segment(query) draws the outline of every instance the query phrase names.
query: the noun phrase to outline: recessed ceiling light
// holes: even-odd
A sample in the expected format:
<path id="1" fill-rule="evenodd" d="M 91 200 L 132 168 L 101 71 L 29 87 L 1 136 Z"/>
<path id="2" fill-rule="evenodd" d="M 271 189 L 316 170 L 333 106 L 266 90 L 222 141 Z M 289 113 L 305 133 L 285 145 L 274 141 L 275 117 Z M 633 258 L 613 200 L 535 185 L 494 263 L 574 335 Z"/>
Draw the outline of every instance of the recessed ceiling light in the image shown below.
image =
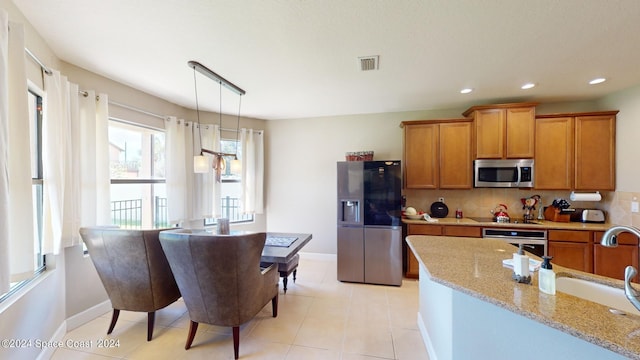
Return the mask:
<path id="1" fill-rule="evenodd" d="M 474 90 L 471 88 L 465 88 L 459 91 L 461 92 L 459 93 L 463 94 L 467 94 L 472 92 Z"/>
<path id="2" fill-rule="evenodd" d="M 521 89 L 525 90 L 530 89 L 536 86 L 536 84 L 534 83 L 527 83 L 523 85 L 522 84 Z"/>
<path id="3" fill-rule="evenodd" d="M 594 79 L 590 81 L 589 80 L 589 84 L 593 85 L 602 83 L 606 81 L 606 78 L 596 78 Z"/>

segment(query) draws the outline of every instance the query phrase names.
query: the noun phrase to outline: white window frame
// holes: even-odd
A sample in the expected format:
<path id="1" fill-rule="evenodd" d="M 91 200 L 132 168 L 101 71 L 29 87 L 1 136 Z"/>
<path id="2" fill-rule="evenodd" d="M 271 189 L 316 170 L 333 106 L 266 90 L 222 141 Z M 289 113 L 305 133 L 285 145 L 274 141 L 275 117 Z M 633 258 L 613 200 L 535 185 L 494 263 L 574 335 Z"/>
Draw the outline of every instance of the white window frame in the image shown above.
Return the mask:
<path id="1" fill-rule="evenodd" d="M 42 133 L 44 92 L 29 81 L 28 90 L 28 94 L 36 97 L 35 109 L 29 109 L 30 115 L 35 115 L 35 119 L 30 117 L 30 121 L 35 120 L 35 128 L 30 129 L 34 132 L 35 144 L 32 143 L 33 138 L 30 138 L 31 150 L 36 153 L 37 164 L 36 165 L 36 177 L 32 177 L 32 187 L 37 187 L 40 191 L 31 191 L 35 195 L 39 195 L 33 199 L 34 205 L 34 238 L 37 242 L 34 247 L 34 260 L 37 265 L 34 272 L 34 276 L 28 279 L 18 282 L 11 283 L 8 293 L 0 294 L 0 304 L 4 301 L 31 282 L 46 270 L 46 256 L 42 253 L 43 243 L 42 228 L 43 230 L 43 197 L 44 193 L 43 182 L 42 157 Z M 27 104 L 32 105 L 31 97 Z"/>

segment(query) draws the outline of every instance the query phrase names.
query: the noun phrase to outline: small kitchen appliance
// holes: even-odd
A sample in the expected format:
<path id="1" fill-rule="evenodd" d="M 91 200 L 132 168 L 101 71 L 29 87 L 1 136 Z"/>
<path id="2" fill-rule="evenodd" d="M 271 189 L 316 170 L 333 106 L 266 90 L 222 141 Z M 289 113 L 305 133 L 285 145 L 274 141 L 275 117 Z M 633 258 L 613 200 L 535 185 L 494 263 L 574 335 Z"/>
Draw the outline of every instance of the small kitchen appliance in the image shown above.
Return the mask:
<path id="1" fill-rule="evenodd" d="M 595 209 L 590 209 L 576 208 L 574 212 L 571 214 L 570 219 L 571 222 L 594 223 L 605 223 L 605 215 L 603 210 Z"/>

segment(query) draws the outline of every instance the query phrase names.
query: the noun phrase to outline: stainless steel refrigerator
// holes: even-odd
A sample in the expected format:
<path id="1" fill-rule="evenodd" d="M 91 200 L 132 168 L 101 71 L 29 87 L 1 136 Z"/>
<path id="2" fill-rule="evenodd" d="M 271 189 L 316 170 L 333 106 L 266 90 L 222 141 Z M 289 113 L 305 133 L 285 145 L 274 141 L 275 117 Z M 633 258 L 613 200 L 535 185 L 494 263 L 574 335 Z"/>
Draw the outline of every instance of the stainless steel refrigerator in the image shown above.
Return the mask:
<path id="1" fill-rule="evenodd" d="M 342 281 L 400 286 L 402 282 L 402 238 L 401 215 L 401 189 L 402 185 L 400 160 L 391 161 L 357 161 L 337 162 L 337 215 L 337 268 L 338 280 Z"/>

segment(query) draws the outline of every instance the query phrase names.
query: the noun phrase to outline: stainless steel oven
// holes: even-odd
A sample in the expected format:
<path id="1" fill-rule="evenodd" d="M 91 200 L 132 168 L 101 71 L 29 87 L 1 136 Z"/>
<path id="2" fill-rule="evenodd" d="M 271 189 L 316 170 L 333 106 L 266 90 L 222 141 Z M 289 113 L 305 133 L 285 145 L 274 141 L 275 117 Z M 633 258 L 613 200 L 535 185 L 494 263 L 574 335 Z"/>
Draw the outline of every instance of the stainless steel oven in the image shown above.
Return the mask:
<path id="1" fill-rule="evenodd" d="M 548 255 L 547 248 L 547 231 L 543 229 L 538 230 L 536 229 L 499 228 L 483 228 L 482 233 L 483 238 L 495 238 L 504 240 L 514 245 L 523 244 L 524 250 L 540 257 Z"/>

